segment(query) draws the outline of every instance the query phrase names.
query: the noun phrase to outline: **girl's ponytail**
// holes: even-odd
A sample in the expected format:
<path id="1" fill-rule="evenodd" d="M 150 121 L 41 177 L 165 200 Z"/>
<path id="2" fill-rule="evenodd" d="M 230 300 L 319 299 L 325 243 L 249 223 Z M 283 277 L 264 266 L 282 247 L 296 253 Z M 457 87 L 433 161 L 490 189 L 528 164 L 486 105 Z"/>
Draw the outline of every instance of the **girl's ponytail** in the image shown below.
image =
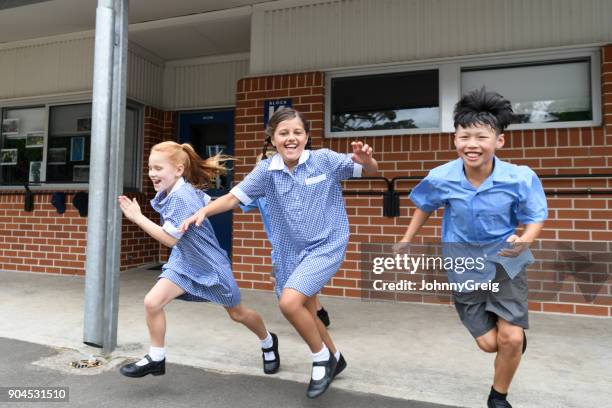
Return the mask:
<path id="1" fill-rule="evenodd" d="M 225 167 L 225 163 L 233 158 L 229 156 L 220 154 L 210 157 L 206 159 L 202 159 L 196 152 L 191 145 L 187 143 L 184 143 L 180 146 L 186 154 L 188 158 L 188 163 L 185 164 L 185 171 L 184 175 L 186 180 L 198 188 L 207 188 L 214 184 L 217 176 L 223 175 L 227 174 L 227 168 Z"/>
<path id="2" fill-rule="evenodd" d="M 184 168 L 183 177 L 190 183 L 196 187 L 202 189 L 207 188 L 214 184 L 217 176 L 228 174 L 224 163 L 234 159 L 230 156 L 218 154 L 205 160 L 198 155 L 191 145 L 187 143 L 181 144 L 171 141 L 167 141 L 154 145 L 151 151 L 156 151 L 166 153 L 170 161 L 175 165 L 183 164 Z"/>

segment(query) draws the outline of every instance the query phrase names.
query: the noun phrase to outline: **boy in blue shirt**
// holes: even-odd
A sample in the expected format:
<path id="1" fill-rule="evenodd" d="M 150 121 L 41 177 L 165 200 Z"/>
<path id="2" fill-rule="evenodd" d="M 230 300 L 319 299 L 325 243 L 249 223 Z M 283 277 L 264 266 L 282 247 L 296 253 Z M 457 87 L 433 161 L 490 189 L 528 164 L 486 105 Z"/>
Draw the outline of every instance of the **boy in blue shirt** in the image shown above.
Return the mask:
<path id="1" fill-rule="evenodd" d="M 503 131 L 511 122 L 513 113 L 510 102 L 497 93 L 488 92 L 483 88 L 465 95 L 455 106 L 454 117 L 455 136 L 454 141 L 459 158 L 434 169 L 411 191 L 410 198 L 417 207 L 401 243 L 410 243 L 433 211 L 444 205 L 441 237 L 447 251 L 449 247 L 478 248 L 484 252 L 486 261 L 481 274 L 481 282 L 497 283 L 497 289 L 453 292 L 456 309 L 463 323 L 475 339 L 478 346 L 485 352 L 496 353 L 494 378 L 487 404 L 488 408 L 512 408 L 505 396 L 527 345 L 524 330 L 528 328 L 528 310 L 526 266 L 534 261 L 528 246 L 538 237 L 547 216 L 547 205 L 542 186 L 536 174 L 526 166 L 518 166 L 499 160 L 494 152 L 505 144 Z M 458 271 L 449 271 L 449 282 L 460 276 Z M 514 232 L 519 223 L 524 225 L 523 233 L 519 236 Z"/>

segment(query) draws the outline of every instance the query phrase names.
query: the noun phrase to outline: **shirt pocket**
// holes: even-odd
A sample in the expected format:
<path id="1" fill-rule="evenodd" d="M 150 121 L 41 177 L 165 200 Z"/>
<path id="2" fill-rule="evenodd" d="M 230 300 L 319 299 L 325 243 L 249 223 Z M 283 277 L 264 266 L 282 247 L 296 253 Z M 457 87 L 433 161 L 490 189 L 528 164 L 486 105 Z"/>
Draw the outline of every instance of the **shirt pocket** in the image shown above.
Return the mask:
<path id="1" fill-rule="evenodd" d="M 481 222 L 482 228 L 489 233 L 493 235 L 501 235 L 505 233 L 509 227 L 509 223 L 506 216 L 500 213 L 485 212 L 477 215 Z"/>
<path id="2" fill-rule="evenodd" d="M 484 230 L 490 234 L 496 236 L 506 234 L 508 230 L 514 227 L 513 222 L 514 217 L 513 214 L 515 206 L 514 199 L 511 194 L 499 191 L 490 193 L 482 203 L 482 206 L 478 212 L 478 217 Z"/>
<path id="3" fill-rule="evenodd" d="M 327 178 L 326 174 L 321 174 L 316 176 L 307 178 L 304 181 L 305 185 L 312 185 L 320 183 L 326 180 Z"/>

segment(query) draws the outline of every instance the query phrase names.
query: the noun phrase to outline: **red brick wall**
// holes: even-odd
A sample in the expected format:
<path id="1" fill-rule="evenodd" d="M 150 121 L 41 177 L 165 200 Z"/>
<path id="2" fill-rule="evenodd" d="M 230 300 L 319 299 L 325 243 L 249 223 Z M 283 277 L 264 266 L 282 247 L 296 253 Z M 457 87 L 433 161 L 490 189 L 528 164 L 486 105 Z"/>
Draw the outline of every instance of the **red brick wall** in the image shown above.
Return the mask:
<path id="1" fill-rule="evenodd" d="M 512 163 L 528 165 L 539 174 L 582 174 L 609 173 L 612 166 L 612 45 L 602 48 L 602 80 L 604 125 L 600 127 L 513 131 L 506 133 L 506 146 L 498 152 L 499 157 Z M 324 74 L 319 72 L 242 79 L 238 82 L 236 109 L 235 154 L 238 159 L 235 180 L 241 180 L 253 167 L 264 140 L 262 117 L 264 100 L 278 98 L 292 98 L 294 107 L 304 113 L 310 122 L 314 148 L 326 147 L 339 152 L 349 152 L 352 138 L 323 139 L 324 101 Z M 346 201 L 351 229 L 351 238 L 345 261 L 337 274 L 323 291 L 324 294 L 356 297 L 361 296 L 359 263 L 360 259 L 359 243 L 395 243 L 405 231 L 413 206 L 404 194 L 401 200 L 401 217 L 393 218 L 382 217 L 382 197 L 347 196 Z M 612 242 L 612 195 L 548 196 L 550 216 L 541 238 L 552 242 L 585 241 Z M 451 134 L 437 134 L 373 137 L 359 138 L 372 146 L 382 175 L 389 179 L 399 176 L 423 176 L 434 167 L 456 158 Z M 604 274 L 606 281 L 590 287 L 567 278 L 560 289 L 548 271 L 530 273 L 531 310 L 612 316 L 612 270 Z M 270 271 L 269 246 L 258 214 L 244 214 L 237 210 L 234 214 L 233 262 L 235 275 L 241 288 L 272 289 L 267 277 Z M 546 190 L 592 187 L 612 188 L 611 179 L 576 179 L 572 180 L 544 180 Z M 433 240 L 440 236 L 441 209 L 422 230 L 421 238 Z M 386 190 L 384 182 L 345 181 L 345 190 Z M 450 302 L 450 296 L 414 293 L 409 297 L 413 302 Z M 415 182 L 400 182 L 395 187 L 406 192 Z"/>
<path id="2" fill-rule="evenodd" d="M 84 270 L 86 241 L 86 218 L 80 217 L 75 207 L 71 204 L 74 192 L 68 192 L 66 199 L 66 212 L 60 215 L 50 203 L 52 192 L 36 192 L 34 199 L 34 212 L 24 212 L 23 188 L 19 193 L 11 192 L 0 192 L 0 270 L 41 272 L 76 275 L 82 275 Z"/>
<path id="3" fill-rule="evenodd" d="M 67 191 L 65 214 L 58 214 L 50 202 L 53 191 L 36 191 L 34 198 L 34 212 L 23 212 L 24 202 L 23 188 L 18 190 L 0 192 L 0 270 L 41 272 L 76 275 L 83 275 L 85 268 L 87 218 L 79 216 L 78 212 L 72 204 L 73 191 Z M 147 201 L 153 197 L 154 193 L 147 175 L 147 158 L 152 145 L 162 140 L 172 139 L 174 132 L 173 126 L 175 114 L 171 112 L 163 112 L 147 107 L 144 113 L 144 147 L 143 192 L 131 195 L 138 198 L 148 216 L 156 219 Z M 124 219 L 122 231 L 122 243 L 121 264 L 123 269 L 146 263 L 159 262 L 160 250 L 158 243 L 147 236 L 136 226 Z"/>

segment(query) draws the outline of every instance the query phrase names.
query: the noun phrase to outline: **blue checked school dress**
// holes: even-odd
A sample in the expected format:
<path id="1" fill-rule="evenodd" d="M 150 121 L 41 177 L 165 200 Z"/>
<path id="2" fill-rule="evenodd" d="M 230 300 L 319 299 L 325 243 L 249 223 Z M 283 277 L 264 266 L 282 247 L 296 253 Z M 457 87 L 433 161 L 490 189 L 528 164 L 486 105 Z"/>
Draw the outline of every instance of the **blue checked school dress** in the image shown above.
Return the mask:
<path id="1" fill-rule="evenodd" d="M 279 154 L 261 161 L 249 175 L 230 191 L 245 205 L 249 205 L 252 201 L 262 197 L 266 198 L 267 209 L 272 245 L 277 266 L 276 275 L 276 295 L 280 296 L 284 288 L 292 288 L 310 297 L 318 293 L 323 287 L 337 272 L 344 258 L 349 239 L 349 225 L 342 194 L 341 181 L 353 177 L 361 177 L 362 166 L 351 161 L 351 154 L 340 154 L 327 149 L 321 149 L 314 151 L 304 150 L 293 170 L 289 171 Z"/>
<path id="2" fill-rule="evenodd" d="M 226 252 L 221 248 L 209 220 L 205 220 L 200 227 L 192 226 L 183 234 L 178 229 L 182 222 L 202 207 L 206 206 L 212 199 L 206 194 L 180 178 L 169 194 L 160 191 L 151 202 L 153 209 L 159 213 L 161 217 L 162 228 L 170 235 L 178 240 L 172 250 L 167 263 L 163 265 L 159 278 L 167 278 L 186 292 L 177 299 L 192 301 L 214 302 L 227 307 L 234 307 L 240 303 L 240 294 L 239 289 L 233 277 L 230 262 Z"/>

